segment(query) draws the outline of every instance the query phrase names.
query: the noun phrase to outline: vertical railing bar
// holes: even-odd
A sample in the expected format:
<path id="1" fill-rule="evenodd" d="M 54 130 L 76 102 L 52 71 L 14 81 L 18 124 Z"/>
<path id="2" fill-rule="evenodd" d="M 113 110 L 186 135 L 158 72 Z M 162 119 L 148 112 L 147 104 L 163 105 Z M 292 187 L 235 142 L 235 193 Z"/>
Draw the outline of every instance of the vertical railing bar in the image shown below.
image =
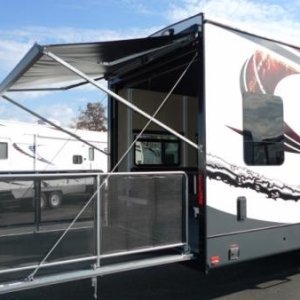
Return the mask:
<path id="1" fill-rule="evenodd" d="M 38 232 L 39 232 L 40 229 L 41 217 L 41 179 L 36 179 L 38 180 L 34 180 L 33 187 L 34 192 L 33 193 L 33 201 L 35 217 L 35 231 Z"/>
<path id="2" fill-rule="evenodd" d="M 189 232 L 188 219 L 189 221 L 188 215 L 189 211 L 188 213 L 189 205 L 188 200 L 189 196 L 188 185 L 188 176 L 185 172 L 184 174 L 185 180 L 185 226 L 186 244 L 186 251 L 189 251 Z"/>
<path id="3" fill-rule="evenodd" d="M 98 173 L 97 178 L 97 203 L 96 208 L 97 206 L 97 212 L 96 216 L 97 220 L 97 231 L 96 229 L 97 235 L 97 239 L 96 237 L 97 243 L 97 260 L 96 265 L 98 269 L 100 266 L 101 244 L 101 202 L 100 183 L 100 176 Z"/>

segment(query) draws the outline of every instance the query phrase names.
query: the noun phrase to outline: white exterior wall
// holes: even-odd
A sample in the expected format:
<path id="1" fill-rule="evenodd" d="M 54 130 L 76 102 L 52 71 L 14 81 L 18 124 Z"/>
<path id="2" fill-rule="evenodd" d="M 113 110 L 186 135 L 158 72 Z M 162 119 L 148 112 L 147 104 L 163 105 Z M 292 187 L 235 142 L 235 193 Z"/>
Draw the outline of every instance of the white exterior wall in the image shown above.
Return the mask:
<path id="1" fill-rule="evenodd" d="M 243 115 L 242 98 L 240 84 L 240 77 L 243 65 L 257 51 L 261 51 L 282 62 L 300 71 L 300 66 L 292 63 L 271 50 L 265 47 L 263 43 L 259 44 L 235 32 L 210 24 L 205 24 L 206 92 L 206 122 L 207 162 L 226 168 L 236 174 L 254 177 L 253 182 L 268 181 L 270 186 L 275 185 L 284 190 L 287 186 L 296 192 L 300 190 L 299 168 L 300 164 L 300 154 L 285 152 L 285 157 L 283 165 L 277 166 L 248 166 L 244 163 L 243 152 L 243 137 L 226 126 L 230 126 L 243 131 Z M 222 181 L 207 179 L 207 205 L 220 211 L 236 216 L 237 210 L 237 198 L 244 195 L 247 200 L 247 216 L 252 219 L 282 223 L 293 223 L 300 222 L 300 201 L 268 198 L 265 194 L 250 188 L 243 188 L 235 187 Z M 300 133 L 299 108 L 300 104 L 299 100 L 300 75 L 295 73 L 279 81 L 275 89 L 275 94 L 283 98 L 284 121 L 291 126 L 296 133 Z M 294 49 L 282 45 L 282 48 L 299 56 Z"/>

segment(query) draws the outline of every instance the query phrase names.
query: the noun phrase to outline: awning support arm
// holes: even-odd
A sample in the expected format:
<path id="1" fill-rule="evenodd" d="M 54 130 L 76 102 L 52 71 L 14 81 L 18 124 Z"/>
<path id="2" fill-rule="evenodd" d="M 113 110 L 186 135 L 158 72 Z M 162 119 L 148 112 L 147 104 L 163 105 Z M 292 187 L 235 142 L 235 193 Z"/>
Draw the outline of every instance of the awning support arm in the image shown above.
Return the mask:
<path id="1" fill-rule="evenodd" d="M 118 101 L 122 103 L 134 111 L 161 127 L 191 146 L 199 150 L 199 146 L 195 143 L 189 139 L 179 133 L 147 113 L 128 101 L 124 98 L 115 93 L 109 89 L 101 85 L 93 79 L 88 76 L 67 62 L 51 52 L 50 52 L 45 48 L 43 51 L 43 53 L 73 72 L 90 83 L 97 88 L 101 90 L 112 97 Z"/>

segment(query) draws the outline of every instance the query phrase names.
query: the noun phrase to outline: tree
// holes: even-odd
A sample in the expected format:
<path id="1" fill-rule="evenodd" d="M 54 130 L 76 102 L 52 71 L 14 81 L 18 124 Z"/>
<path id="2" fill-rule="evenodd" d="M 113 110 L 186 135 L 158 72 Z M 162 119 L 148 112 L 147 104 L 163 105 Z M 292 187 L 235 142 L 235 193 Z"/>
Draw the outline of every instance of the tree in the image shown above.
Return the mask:
<path id="1" fill-rule="evenodd" d="M 102 103 L 100 102 L 96 102 L 98 103 L 87 103 L 86 107 L 85 108 L 80 110 L 80 113 L 78 117 L 75 121 L 75 127 L 79 129 L 85 129 L 97 131 L 106 131 L 107 129 L 106 125 L 107 123 L 107 119 L 105 109 Z"/>

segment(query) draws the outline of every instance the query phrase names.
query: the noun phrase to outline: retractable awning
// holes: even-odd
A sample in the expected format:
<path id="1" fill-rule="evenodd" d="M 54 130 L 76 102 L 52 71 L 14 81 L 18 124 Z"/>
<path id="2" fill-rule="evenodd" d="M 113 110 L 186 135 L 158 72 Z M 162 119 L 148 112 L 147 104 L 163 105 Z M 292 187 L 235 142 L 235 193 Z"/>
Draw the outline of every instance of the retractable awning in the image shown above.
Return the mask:
<path id="1" fill-rule="evenodd" d="M 0 95 L 9 102 L 28 112 L 51 125 L 57 128 L 59 127 L 49 120 L 30 110 L 6 95 L 6 92 L 13 91 L 30 91 L 63 90 L 78 86 L 86 83 L 90 83 L 124 105 L 166 130 L 198 150 L 198 145 L 188 139 L 168 126 L 119 95 L 107 88 L 96 81 L 102 78 L 109 78 L 121 75 L 152 62 L 177 49 L 190 45 L 193 49 L 194 55 L 184 71 L 169 93 L 166 98 L 167 99 L 188 69 L 197 58 L 197 43 L 193 43 L 197 37 L 197 32 L 193 31 L 187 33 L 167 36 L 151 37 L 140 39 L 124 40 L 118 41 L 74 44 L 52 45 L 43 46 L 35 44 L 15 68 L 0 85 Z"/>
<path id="2" fill-rule="evenodd" d="M 41 45 L 35 44 L 25 56 L 0 85 L 0 93 L 2 94 L 8 91 L 24 91 L 55 90 L 68 89 L 83 84 L 88 82 L 72 72 L 47 55 L 46 52 L 50 52 L 81 71 L 94 80 L 98 80 L 106 77 L 118 75 L 122 71 L 127 71 L 141 65 L 146 64 L 157 57 L 165 54 L 187 43 L 191 39 L 186 35 L 176 36 L 170 36 L 152 37 L 128 40 L 74 44 L 50 45 Z"/>

